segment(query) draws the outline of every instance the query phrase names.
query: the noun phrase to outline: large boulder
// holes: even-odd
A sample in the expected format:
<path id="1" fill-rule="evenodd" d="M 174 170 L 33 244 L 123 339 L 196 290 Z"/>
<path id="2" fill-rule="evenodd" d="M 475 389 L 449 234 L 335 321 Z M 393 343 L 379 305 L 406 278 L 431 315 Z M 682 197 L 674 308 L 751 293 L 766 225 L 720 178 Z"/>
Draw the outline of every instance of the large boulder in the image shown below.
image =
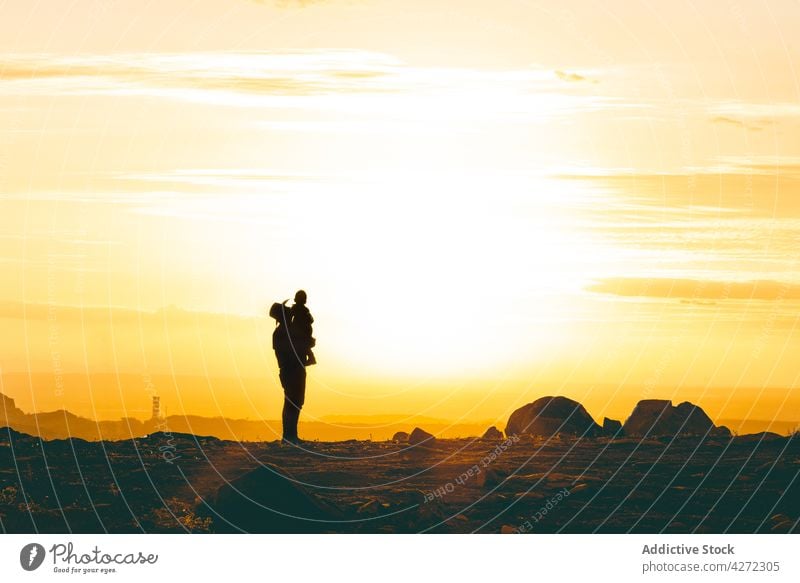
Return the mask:
<path id="1" fill-rule="evenodd" d="M 709 435 L 715 428 L 713 422 L 701 408 L 689 402 L 685 402 L 673 407 L 671 400 L 661 400 L 652 399 L 639 401 L 622 428 L 626 436 L 670 436 Z"/>
<path id="2" fill-rule="evenodd" d="M 482 437 L 482 439 L 489 440 L 501 440 L 505 437 L 502 432 L 494 426 L 490 426 L 485 432 Z"/>
<path id="3" fill-rule="evenodd" d="M 505 431 L 506 436 L 526 434 L 549 437 L 561 434 L 574 436 L 593 437 L 603 434 L 601 429 L 581 404 L 565 397 L 555 396 L 543 397 L 516 410 L 510 416 Z"/>
<path id="4" fill-rule="evenodd" d="M 209 505 L 215 532 L 230 533 L 246 532 L 251 533 L 315 533 L 338 530 L 342 525 L 336 522 L 341 515 L 339 511 L 310 491 L 286 472 L 271 464 L 265 464 L 221 486 Z"/>
<path id="5" fill-rule="evenodd" d="M 437 439 L 433 435 L 417 427 L 411 433 L 408 438 L 408 443 L 413 446 L 414 445 L 423 445 L 421 444 L 431 445 Z"/>

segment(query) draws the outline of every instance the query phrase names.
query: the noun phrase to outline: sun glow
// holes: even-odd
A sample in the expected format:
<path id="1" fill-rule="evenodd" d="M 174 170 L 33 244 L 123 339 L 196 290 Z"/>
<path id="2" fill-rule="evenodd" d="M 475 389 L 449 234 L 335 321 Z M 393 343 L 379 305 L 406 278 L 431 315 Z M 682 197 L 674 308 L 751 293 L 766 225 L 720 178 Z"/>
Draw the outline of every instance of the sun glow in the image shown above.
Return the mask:
<path id="1" fill-rule="evenodd" d="M 525 357 L 555 342 L 570 329 L 570 308 L 580 297 L 587 275 L 597 272 L 604 252 L 601 240 L 576 226 L 585 195 L 562 182 L 529 176 L 405 172 L 394 176 L 362 176 L 358 182 L 297 183 L 292 196 L 271 197 L 262 202 L 261 212 L 279 224 L 297 226 L 285 235 L 285 256 L 264 264 L 264 276 L 274 277 L 276 269 L 281 271 L 281 280 L 308 288 L 319 331 L 333 342 L 324 350 L 360 369 L 387 374 L 451 374 L 468 369 L 488 368 Z M 228 280 L 253 282 L 253 255 L 234 253 L 241 260 L 227 264 Z M 247 224 L 232 223 L 228 229 L 238 231 L 238 246 Z M 260 248 L 258 232 L 252 232 L 248 244 Z M 254 205 L 246 214 L 246 220 L 257 218 L 260 212 Z M 232 211 L 226 201 L 213 216 Z M 257 286 L 268 288 L 267 280 Z"/>
<path id="2" fill-rule="evenodd" d="M 729 401 L 738 416 L 771 415 L 797 385 L 798 307 L 798 114 L 794 48 L 775 50 L 776 22 L 792 22 L 795 10 L 778 1 L 776 18 L 754 7 L 728 13 L 703 6 L 726 63 L 708 54 L 708 38 L 693 28 L 703 21 L 665 3 L 662 19 L 627 8 L 620 14 L 575 9 L 568 19 L 531 3 L 432 9 L 429 3 L 303 3 L 235 3 L 221 27 L 216 3 L 193 2 L 190 18 L 160 4 L 94 10 L 88 3 L 42 21 L 23 0 L 9 0 L 0 19 L 0 128 L 1 255 L 2 370 L 37 377 L 37 407 L 90 410 L 92 387 L 75 381 L 85 397 L 51 391 L 54 368 L 83 375 L 150 374 L 194 377 L 162 402 L 190 412 L 259 417 L 272 415 L 280 394 L 265 307 L 306 288 L 319 342 L 309 407 L 320 413 L 374 412 L 370 396 L 385 395 L 382 412 L 419 412 L 439 402 L 442 418 L 468 411 L 477 418 L 502 412 L 511 401 L 577 386 L 598 412 L 611 400 L 625 412 L 643 386 L 658 386 L 659 397 L 708 384 L 721 414 Z M 146 400 L 140 385 L 101 382 L 95 398 L 119 392 L 119 403 L 106 402 L 111 417 L 128 400 Z M 505 397 L 475 400 L 503 377 Z M 743 47 L 741 17 L 755 33 Z M 774 389 L 769 405 L 758 395 L 762 384 Z"/>

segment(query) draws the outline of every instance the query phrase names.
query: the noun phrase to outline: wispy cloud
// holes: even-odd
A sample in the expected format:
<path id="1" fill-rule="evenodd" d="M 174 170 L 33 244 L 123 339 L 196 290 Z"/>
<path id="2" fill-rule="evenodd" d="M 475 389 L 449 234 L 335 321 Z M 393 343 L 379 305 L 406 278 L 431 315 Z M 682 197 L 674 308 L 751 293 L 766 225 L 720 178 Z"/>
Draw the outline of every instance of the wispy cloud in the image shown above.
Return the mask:
<path id="1" fill-rule="evenodd" d="M 497 70 L 456 67 L 426 67 L 412 66 L 384 53 L 352 50 L 295 51 L 165 54 L 151 53 L 102 56 L 7 55 L 0 63 L 0 94 L 25 95 L 69 95 L 146 96 L 242 107 L 315 108 L 365 114 L 395 112 L 429 113 L 441 119 L 468 117 L 477 121 L 511 119 L 517 122 L 534 121 L 556 115 L 568 115 L 576 112 L 624 108 L 645 108 L 643 104 L 613 96 L 574 90 L 561 80 L 587 80 L 578 74 L 559 72 L 561 79 L 543 67 Z"/>
<path id="2" fill-rule="evenodd" d="M 629 297 L 672 298 L 696 300 L 800 300 L 800 284 L 768 280 L 757 280 L 740 282 L 667 278 L 652 278 L 619 277 L 603 279 L 587 287 L 588 291 Z"/>
<path id="3" fill-rule="evenodd" d="M 363 51 L 329 50 L 322 52 L 305 52 L 301 51 L 261 53 L 127 54 L 108 56 L 63 57 L 51 55 L 27 55 L 9 56 L 0 62 L 0 86 L 9 91 L 15 88 L 34 92 L 37 87 L 42 91 L 55 90 L 66 80 L 80 78 L 84 83 L 93 79 L 107 81 L 100 87 L 84 84 L 85 92 L 106 88 L 107 82 L 118 82 L 124 89 L 130 83 L 146 87 L 189 88 L 275 94 L 301 95 L 334 91 L 379 90 L 378 86 L 369 82 L 388 72 L 400 63 L 385 55 Z"/>
<path id="4" fill-rule="evenodd" d="M 788 102 L 734 101 L 724 100 L 709 107 L 709 112 L 712 116 L 740 120 L 744 118 L 763 120 L 772 120 L 779 117 L 800 117 L 800 104 L 795 102 Z"/>
<path id="5" fill-rule="evenodd" d="M 560 70 L 556 70 L 555 74 L 560 80 L 568 82 L 596 82 L 584 76 L 577 73 L 572 72 L 568 72 Z"/>
<path id="6" fill-rule="evenodd" d="M 305 6 L 314 4 L 327 3 L 334 0 L 246 0 L 258 4 L 273 4 L 282 7 L 288 7 Z"/>
<path id="7" fill-rule="evenodd" d="M 800 217 L 800 198 L 795 194 L 800 187 L 800 165 L 740 164 L 725 160 L 719 167 L 703 168 L 690 172 L 677 172 L 670 174 L 622 173 L 603 176 L 590 175 L 586 176 L 578 175 L 569 177 L 589 181 L 615 192 L 621 201 L 627 201 L 633 205 L 662 209 L 665 213 L 671 209 L 688 213 L 687 218 L 694 219 L 710 211 L 720 216 L 733 212 L 743 216 L 776 219 L 787 219 Z"/>
<path id="8" fill-rule="evenodd" d="M 760 131 L 773 124 L 773 120 L 766 119 L 762 119 L 751 122 L 724 116 L 718 116 L 711 119 L 712 123 L 717 124 L 728 125 L 752 131 Z"/>
<path id="9" fill-rule="evenodd" d="M 239 315 L 231 313 L 220 313 L 190 310 L 170 306 L 154 310 L 146 310 L 113 306 L 70 305 L 15 301 L 1 301 L 0 306 L 0 319 L 16 319 L 30 321 L 52 319 L 54 313 L 58 313 L 58 320 L 62 323 L 79 323 L 89 321 L 96 325 L 104 323 L 108 325 L 110 321 L 109 316 L 116 323 L 137 323 L 144 320 L 154 323 L 163 322 L 168 319 L 172 323 L 181 323 L 187 325 L 195 324 L 200 320 L 222 326 L 226 326 L 232 323 L 243 323 L 260 321 L 248 315 Z"/>

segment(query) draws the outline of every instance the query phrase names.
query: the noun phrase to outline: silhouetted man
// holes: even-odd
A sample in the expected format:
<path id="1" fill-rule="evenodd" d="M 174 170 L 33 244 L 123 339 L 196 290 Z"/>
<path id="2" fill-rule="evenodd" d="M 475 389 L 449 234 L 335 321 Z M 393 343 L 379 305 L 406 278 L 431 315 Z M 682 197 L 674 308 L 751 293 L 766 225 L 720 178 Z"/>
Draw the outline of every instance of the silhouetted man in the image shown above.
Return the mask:
<path id="1" fill-rule="evenodd" d="M 300 441 L 297 432 L 300 411 L 304 403 L 305 395 L 306 373 L 305 366 L 316 363 L 311 349 L 315 343 L 312 333 L 313 318 L 305 304 L 307 297 L 305 291 L 301 290 L 295 294 L 295 304 L 290 308 L 283 304 L 273 304 L 270 310 L 270 316 L 277 320 L 277 325 L 273 333 L 273 344 L 279 368 L 279 376 L 284 392 L 284 403 L 282 415 L 283 441 L 296 444 Z"/>

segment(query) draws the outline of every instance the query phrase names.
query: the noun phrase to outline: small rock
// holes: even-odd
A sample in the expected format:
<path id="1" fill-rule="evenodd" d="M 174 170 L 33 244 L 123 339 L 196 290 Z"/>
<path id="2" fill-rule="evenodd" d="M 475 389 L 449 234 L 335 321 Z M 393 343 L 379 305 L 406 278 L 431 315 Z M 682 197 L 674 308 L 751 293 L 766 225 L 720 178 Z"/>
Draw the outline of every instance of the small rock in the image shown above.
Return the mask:
<path id="1" fill-rule="evenodd" d="M 611 419 L 604 416 L 602 428 L 604 435 L 610 437 L 614 437 L 622 434 L 622 423 L 618 420 Z"/>
<path id="2" fill-rule="evenodd" d="M 409 435 L 407 432 L 399 431 L 393 435 L 392 440 L 393 441 L 399 443 L 407 443 L 409 439 Z"/>
<path id="3" fill-rule="evenodd" d="M 440 501 L 436 500 L 429 503 L 421 504 L 417 507 L 417 513 L 420 518 L 424 520 L 430 520 L 443 521 L 450 517 L 451 513 Z"/>
<path id="4" fill-rule="evenodd" d="M 509 525 L 502 525 L 500 531 L 501 534 L 518 534 L 518 530 L 516 527 Z"/>
<path id="5" fill-rule="evenodd" d="M 376 499 L 372 499 L 363 504 L 358 508 L 357 512 L 360 514 L 368 514 L 372 515 L 377 514 L 379 510 L 381 505 Z"/>
<path id="6" fill-rule="evenodd" d="M 786 518 L 785 520 L 775 523 L 770 530 L 777 533 L 789 533 L 794 525 L 794 521 L 790 519 Z"/>
<path id="7" fill-rule="evenodd" d="M 494 426 L 487 428 L 481 439 L 492 440 L 501 440 L 505 438 L 502 432 Z"/>
<path id="8" fill-rule="evenodd" d="M 589 487 L 587 483 L 579 483 L 573 487 L 569 490 L 570 494 L 574 494 L 585 490 Z"/>
<path id="9" fill-rule="evenodd" d="M 732 437 L 732 433 L 727 426 L 716 426 L 710 431 L 709 436 L 713 437 L 718 438 L 728 439 Z"/>
<path id="10" fill-rule="evenodd" d="M 503 482 L 508 476 L 504 473 L 498 471 L 492 468 L 485 468 L 477 477 L 477 483 L 480 487 L 487 488 L 493 488 Z"/>

